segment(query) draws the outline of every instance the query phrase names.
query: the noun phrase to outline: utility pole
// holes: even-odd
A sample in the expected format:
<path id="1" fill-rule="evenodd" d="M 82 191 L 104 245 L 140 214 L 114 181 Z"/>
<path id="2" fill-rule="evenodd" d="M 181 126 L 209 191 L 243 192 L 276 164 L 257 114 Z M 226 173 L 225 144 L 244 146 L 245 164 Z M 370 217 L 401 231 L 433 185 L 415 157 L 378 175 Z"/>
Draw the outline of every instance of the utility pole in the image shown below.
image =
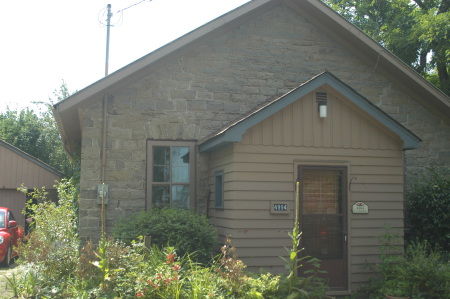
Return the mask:
<path id="1" fill-rule="evenodd" d="M 107 7 L 107 30 L 106 49 L 106 53 L 105 72 L 105 76 L 109 75 L 108 74 L 109 55 L 109 48 L 110 30 L 110 21 L 112 16 L 111 9 L 111 4 L 108 4 Z"/>

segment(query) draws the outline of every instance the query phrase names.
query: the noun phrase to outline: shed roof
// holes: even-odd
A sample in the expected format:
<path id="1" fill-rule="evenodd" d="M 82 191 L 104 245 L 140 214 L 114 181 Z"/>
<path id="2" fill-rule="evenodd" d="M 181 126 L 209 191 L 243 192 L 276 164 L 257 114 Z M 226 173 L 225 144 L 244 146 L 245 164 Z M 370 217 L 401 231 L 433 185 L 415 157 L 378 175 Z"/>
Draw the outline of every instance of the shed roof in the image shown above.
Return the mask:
<path id="1" fill-rule="evenodd" d="M 82 135 L 82 129 L 79 112 L 101 98 L 108 92 L 117 90 L 177 56 L 202 42 L 232 29 L 277 5 L 285 4 L 325 32 L 346 46 L 355 49 L 363 59 L 374 64 L 374 68 L 381 68 L 394 80 L 405 87 L 405 91 L 407 91 L 424 106 L 432 111 L 446 121 L 450 122 L 450 98 L 423 78 L 410 67 L 342 17 L 322 2 L 317 0 L 253 0 L 156 50 L 85 88 L 64 100 L 54 105 L 54 114 L 60 130 L 66 150 L 71 154 L 75 152 Z"/>
<path id="2" fill-rule="evenodd" d="M 0 146 L 2 146 L 7 149 L 17 154 L 25 159 L 42 168 L 50 172 L 59 177 L 65 177 L 66 175 L 56 169 L 36 158 L 32 156 L 18 148 L 2 140 L 0 140 Z"/>
<path id="3" fill-rule="evenodd" d="M 421 139 L 380 109 L 329 72 L 325 72 L 302 84 L 298 87 L 281 96 L 267 102 L 265 104 L 226 126 L 203 140 L 199 141 L 199 151 L 208 153 L 233 143 L 242 141 L 242 137 L 247 130 L 272 115 L 283 109 L 304 96 L 325 85 L 331 86 L 333 88 L 362 110 L 381 123 L 397 135 L 403 142 L 403 149 L 418 149 Z"/>

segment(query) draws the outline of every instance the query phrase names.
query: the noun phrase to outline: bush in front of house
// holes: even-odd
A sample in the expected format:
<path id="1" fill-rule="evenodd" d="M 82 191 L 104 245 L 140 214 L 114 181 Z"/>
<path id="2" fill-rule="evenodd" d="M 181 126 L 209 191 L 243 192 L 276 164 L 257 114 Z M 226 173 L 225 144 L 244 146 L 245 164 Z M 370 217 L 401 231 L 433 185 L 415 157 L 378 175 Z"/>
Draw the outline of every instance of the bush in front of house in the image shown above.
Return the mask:
<path id="1" fill-rule="evenodd" d="M 450 168 L 431 168 L 421 172 L 408 186 L 406 205 L 406 220 L 410 230 L 407 242 L 418 240 L 426 240 L 433 246 L 438 246 L 445 252 L 450 252 L 450 212 L 449 208 L 450 204 Z"/>
<path id="2" fill-rule="evenodd" d="M 181 240 L 188 240 L 195 244 L 194 249 L 199 250 L 199 244 L 213 252 L 218 236 L 206 217 L 185 210 L 175 210 L 153 211 L 151 220 L 166 225 L 157 229 L 168 232 L 166 238 L 178 235 L 174 241 L 159 241 L 163 243 L 178 243 L 178 247 L 157 246 L 147 247 L 139 237 L 128 245 L 102 234 L 98 247 L 89 242 L 81 248 L 78 233 L 76 204 L 73 200 L 76 190 L 70 182 L 58 185 L 59 203 L 55 204 L 46 200 L 45 190 L 36 190 L 32 195 L 38 203 L 28 207 L 34 212 L 35 220 L 32 234 L 19 246 L 21 269 L 7 278 L 7 290 L 9 297 L 20 298 L 101 298 L 105 299 L 122 298 L 172 298 L 176 299 L 187 298 L 265 298 L 269 299 L 294 298 L 307 298 L 311 294 L 317 294 L 317 278 L 311 277 L 293 280 L 283 276 L 268 273 L 251 275 L 245 271 L 246 266 L 236 255 L 230 239 L 222 248 L 221 254 L 206 266 L 193 260 L 192 255 L 180 253 L 187 250 Z M 146 224 L 147 214 L 140 214 L 133 218 L 140 224 Z M 211 244 L 205 245 L 205 239 L 209 239 Z M 308 289 L 316 289 L 309 294 Z"/>
<path id="3" fill-rule="evenodd" d="M 72 180 L 63 180 L 55 185 L 58 192 L 59 203 L 53 202 L 47 198 L 47 193 L 44 188 L 28 192 L 24 186 L 18 189 L 29 196 L 30 200 L 27 204 L 27 209 L 33 216 L 30 225 L 31 232 L 23 239 L 15 249 L 19 255 L 18 263 L 24 266 L 21 277 L 13 277 L 10 282 L 17 287 L 13 288 L 15 297 L 21 298 L 23 292 L 19 292 L 20 286 L 28 290 L 26 298 L 40 297 L 40 293 L 50 290 L 54 293 L 56 298 L 63 291 L 67 282 L 73 277 L 78 265 L 78 249 L 80 244 L 78 234 L 78 218 L 74 196 L 77 192 Z"/>
<path id="4" fill-rule="evenodd" d="M 189 210 L 175 209 L 153 209 L 145 213 L 144 211 L 123 219 L 118 222 L 113 231 L 114 238 L 129 244 L 140 236 L 150 236 L 152 244 L 161 247 L 159 248 L 170 246 L 177 248 L 177 254 L 180 256 L 190 254 L 193 261 L 205 264 L 209 262 L 214 255 L 218 242 L 218 235 L 216 229 L 205 216 Z"/>
<path id="5" fill-rule="evenodd" d="M 433 249 L 427 241 L 419 241 L 411 242 L 404 251 L 401 234 L 392 230 L 387 226 L 387 232 L 380 237 L 381 244 L 380 248 L 380 261 L 373 266 L 376 272 L 375 276 L 371 277 L 369 285 L 363 286 L 354 294 L 354 298 L 383 298 L 390 296 L 401 298 L 450 299 L 450 294 L 447 289 L 450 289 L 450 265 L 447 259 L 446 253 L 439 250 Z"/>

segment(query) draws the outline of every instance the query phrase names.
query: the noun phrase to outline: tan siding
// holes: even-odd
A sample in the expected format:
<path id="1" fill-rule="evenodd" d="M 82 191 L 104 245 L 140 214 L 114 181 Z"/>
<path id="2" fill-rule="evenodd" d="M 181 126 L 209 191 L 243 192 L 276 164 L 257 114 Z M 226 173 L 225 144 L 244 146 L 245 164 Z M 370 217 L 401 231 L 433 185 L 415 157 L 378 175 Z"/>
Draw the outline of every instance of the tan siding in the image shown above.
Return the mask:
<path id="1" fill-rule="evenodd" d="M 353 107 L 350 103 L 333 96 L 328 97 L 329 115 L 326 119 L 320 119 L 317 115 L 317 106 L 312 93 L 296 102 L 251 128 L 244 135 L 242 141 L 219 151 L 211 155 L 210 189 L 214 198 L 213 173 L 219 169 L 224 170 L 224 209 L 218 210 L 210 207 L 209 214 L 222 236 L 231 235 L 238 254 L 251 269 L 255 270 L 260 266 L 276 271 L 283 271 L 283 262 L 278 256 L 286 256 L 283 246 L 291 246 L 287 232 L 291 231 L 295 214 L 294 193 L 294 183 L 297 173 L 297 165 L 305 164 L 314 165 L 339 165 L 348 166 L 348 199 L 349 265 L 350 279 L 353 290 L 370 275 L 370 270 L 363 269 L 367 262 L 374 261 L 379 253 L 379 237 L 383 234 L 386 223 L 395 228 L 403 228 L 403 156 L 401 141 L 390 133 L 381 125 Z M 283 201 L 289 204 L 289 214 L 270 214 L 270 201 Z M 358 201 L 364 201 L 369 207 L 369 214 L 351 214 L 351 205 Z"/>
<path id="2" fill-rule="evenodd" d="M 349 215 L 349 231 L 351 243 L 349 265 L 352 277 L 364 272 L 360 270 L 365 264 L 360 257 L 369 257 L 369 261 L 378 254 L 379 236 L 384 233 L 384 225 L 388 223 L 393 227 L 403 227 L 403 192 L 402 153 L 394 150 L 375 150 L 337 149 L 329 150 L 321 148 L 310 150 L 305 148 L 270 146 L 261 146 L 237 144 L 219 153 L 216 160 L 214 153 L 211 159 L 216 168 L 212 170 L 211 174 L 218 168 L 223 168 L 225 172 L 225 210 L 210 209 L 210 216 L 222 235 L 232 235 L 233 243 L 238 249 L 238 254 L 252 270 L 252 265 L 261 265 L 274 271 L 283 269 L 283 262 L 279 257 L 281 252 L 273 252 L 273 248 L 282 247 L 280 243 L 291 244 L 287 234 L 292 228 L 294 213 L 294 180 L 296 171 L 295 164 L 303 162 L 312 164 L 330 163 L 350 165 L 348 177 L 354 179 L 350 187 L 348 209 L 355 201 L 365 201 L 369 206 L 369 215 Z M 287 215 L 274 215 L 269 212 L 271 200 L 280 200 L 289 202 L 291 210 Z M 256 257 L 264 257 L 264 262 Z M 355 286 L 358 280 L 352 280 Z"/>
<path id="3" fill-rule="evenodd" d="M 25 206 L 26 198 L 24 194 L 13 189 L 0 189 L 0 206 L 8 207 L 12 210 L 15 217 L 19 224 L 23 227 L 25 226 L 25 217 L 22 213 Z"/>
<path id="4" fill-rule="evenodd" d="M 265 192 L 258 195 L 258 200 L 266 200 L 264 201 L 276 199 L 279 200 L 292 200 L 292 190 L 284 190 L 283 192 L 270 190 Z M 243 200 L 250 201 L 255 199 L 255 195 L 253 190 L 249 191 L 246 191 L 236 190 L 234 191 L 226 191 L 227 193 L 227 201 L 232 202 L 239 202 Z"/>
<path id="5" fill-rule="evenodd" d="M 265 221 L 257 221 L 246 219 L 241 219 L 238 221 L 234 219 L 223 218 L 220 211 L 211 211 L 209 216 L 216 216 L 211 220 L 216 226 L 232 229 L 269 229 L 267 228 L 274 229 L 272 228 L 290 230 L 293 224 L 293 220 L 284 218 L 280 219 L 272 219 L 269 221 L 263 222 Z"/>
<path id="6" fill-rule="evenodd" d="M 8 148 L 0 146 L 0 188 L 9 189 L 17 189 L 22 183 L 29 188 L 40 188 L 44 186 L 53 190 L 54 181 L 60 179 L 58 176 L 44 168 L 28 160 L 22 156 L 12 151 Z"/>
<path id="7" fill-rule="evenodd" d="M 60 180 L 59 176 L 45 168 L 35 163 L 7 147 L 0 144 L 0 206 L 5 206 L 11 208 L 20 225 L 24 226 L 25 222 L 24 215 L 20 215 L 25 205 L 25 195 L 16 189 L 23 184 L 28 189 L 40 188 L 45 187 L 47 191 L 51 191 L 48 197 L 55 201 L 56 197 L 54 190 L 54 184 L 55 180 Z"/>
<path id="8" fill-rule="evenodd" d="M 224 233 L 226 232 L 236 237 L 236 239 L 264 239 L 268 237 L 266 236 L 271 236 L 271 238 L 278 239 L 287 240 L 286 236 L 287 230 L 268 228 L 263 230 L 257 229 L 250 229 L 247 228 L 243 229 L 236 229 L 224 231 L 226 230 L 218 231 Z M 275 249 L 278 251 L 284 251 L 284 248 L 280 248 L 276 246 Z M 240 252 L 240 255 L 244 253 Z M 245 247 L 241 247 L 244 249 Z M 263 253 L 258 253 L 261 254 Z"/>
<path id="9" fill-rule="evenodd" d="M 356 112 L 350 103 L 336 96 L 329 92 L 328 101 L 328 117 L 322 119 L 318 116 L 317 107 L 313 93 L 309 94 L 258 124 L 252 128 L 244 135 L 242 143 L 245 144 L 262 145 L 291 146 L 291 145 L 307 147 L 342 148 L 365 149 L 400 149 L 401 144 L 398 138 L 388 133 L 386 129 L 380 124 L 362 113 Z"/>

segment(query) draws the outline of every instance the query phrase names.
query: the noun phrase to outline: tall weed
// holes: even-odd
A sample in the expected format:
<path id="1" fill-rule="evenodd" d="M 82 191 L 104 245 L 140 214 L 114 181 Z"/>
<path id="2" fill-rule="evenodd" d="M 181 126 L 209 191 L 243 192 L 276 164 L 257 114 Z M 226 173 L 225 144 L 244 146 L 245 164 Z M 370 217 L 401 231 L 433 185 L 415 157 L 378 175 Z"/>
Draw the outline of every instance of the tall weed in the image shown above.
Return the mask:
<path id="1" fill-rule="evenodd" d="M 78 220 L 74 204 L 73 194 L 75 193 L 75 189 L 69 180 L 63 180 L 55 185 L 58 191 L 59 201 L 55 203 L 47 199 L 45 189 L 36 189 L 32 192 L 28 194 L 30 200 L 27 205 L 27 209 L 33 214 L 32 231 L 20 243 L 18 247 L 19 259 L 17 263 L 31 265 L 35 271 L 36 275 L 36 284 L 38 284 L 43 288 L 49 287 L 49 292 L 55 294 L 64 292 L 66 284 L 73 275 L 77 267 L 79 251 L 78 224 Z M 26 193 L 26 188 L 21 189 Z M 51 280 L 52 286 L 48 285 Z"/>

